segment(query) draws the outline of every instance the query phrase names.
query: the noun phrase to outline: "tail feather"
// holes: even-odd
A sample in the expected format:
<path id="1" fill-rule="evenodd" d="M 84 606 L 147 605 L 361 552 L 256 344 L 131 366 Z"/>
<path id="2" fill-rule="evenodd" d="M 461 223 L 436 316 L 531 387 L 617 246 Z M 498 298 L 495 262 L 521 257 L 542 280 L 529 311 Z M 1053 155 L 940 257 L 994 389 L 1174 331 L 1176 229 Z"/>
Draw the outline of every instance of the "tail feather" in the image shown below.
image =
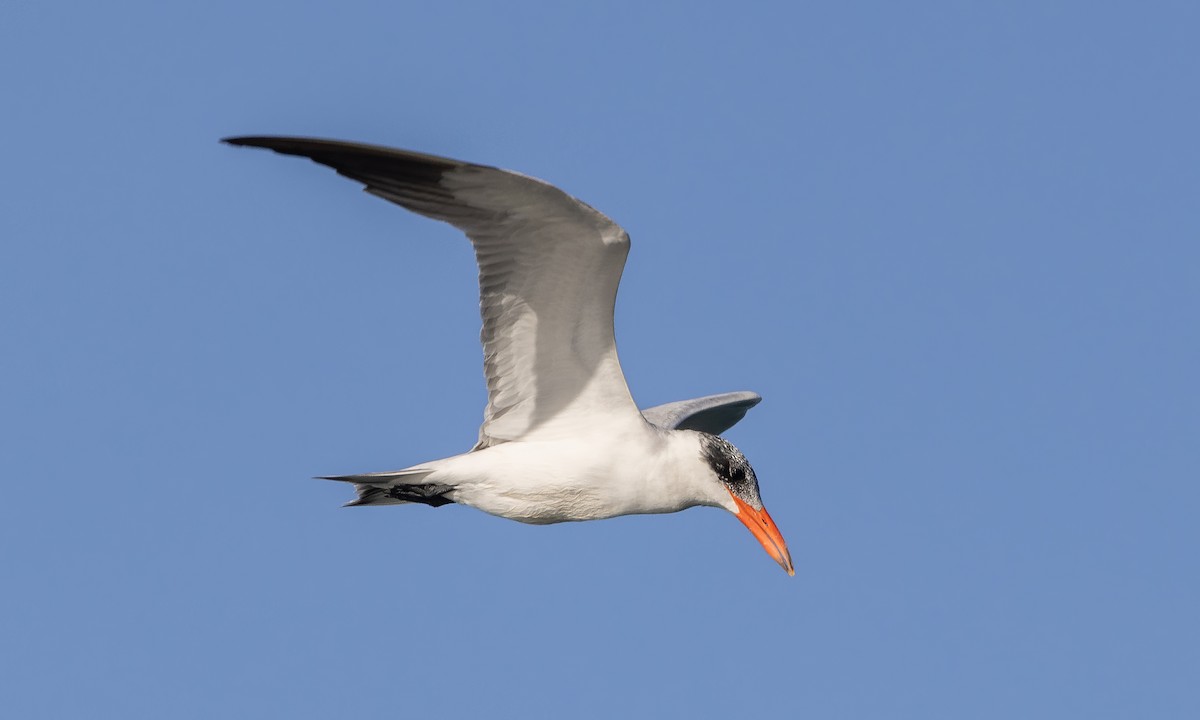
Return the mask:
<path id="1" fill-rule="evenodd" d="M 392 497 L 389 492 L 392 488 L 383 488 L 371 485 L 356 484 L 355 487 L 358 497 L 351 501 L 344 503 L 343 507 L 349 507 L 373 505 L 386 505 L 407 504 L 409 501 Z"/>
<path id="2" fill-rule="evenodd" d="M 385 485 L 390 484 L 419 482 L 434 471 L 426 468 L 411 468 L 402 470 L 335 476 L 320 476 L 316 479 L 323 479 L 356 483 Z"/>
<path id="3" fill-rule="evenodd" d="M 452 486 L 439 483 L 422 482 L 434 470 L 417 468 L 397 471 L 337 476 L 323 476 L 319 478 L 354 483 L 358 497 L 344 505 L 344 507 L 405 504 L 415 502 L 436 507 L 455 502 L 449 495 L 454 490 Z"/>

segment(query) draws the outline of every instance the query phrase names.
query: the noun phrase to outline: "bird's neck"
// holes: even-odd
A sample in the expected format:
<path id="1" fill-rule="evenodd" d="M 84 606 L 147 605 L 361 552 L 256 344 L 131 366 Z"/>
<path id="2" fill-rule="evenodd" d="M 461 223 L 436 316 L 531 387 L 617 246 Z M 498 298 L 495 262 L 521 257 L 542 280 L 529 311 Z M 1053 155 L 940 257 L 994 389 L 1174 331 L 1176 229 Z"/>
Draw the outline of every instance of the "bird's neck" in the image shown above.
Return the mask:
<path id="1" fill-rule="evenodd" d="M 728 500 L 727 494 L 716 481 L 712 471 L 703 458 L 700 433 L 688 430 L 668 430 L 663 433 L 664 450 L 656 455 L 657 466 L 651 470 L 650 484 L 673 502 L 680 503 L 680 508 L 701 505 L 725 507 Z"/>

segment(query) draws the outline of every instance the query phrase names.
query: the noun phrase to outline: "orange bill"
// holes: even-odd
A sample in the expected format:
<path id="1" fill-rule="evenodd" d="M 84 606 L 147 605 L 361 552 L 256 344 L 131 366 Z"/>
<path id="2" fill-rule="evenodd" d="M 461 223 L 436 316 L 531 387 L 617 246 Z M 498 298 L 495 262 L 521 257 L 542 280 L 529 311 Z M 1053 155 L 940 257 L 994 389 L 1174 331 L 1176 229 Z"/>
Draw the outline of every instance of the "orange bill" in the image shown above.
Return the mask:
<path id="1" fill-rule="evenodd" d="M 731 492 L 733 498 L 738 509 L 737 517 L 750 531 L 772 557 L 790 576 L 794 576 L 795 572 L 790 555 L 785 542 L 780 532 L 765 508 L 761 509 L 755 509 Z"/>

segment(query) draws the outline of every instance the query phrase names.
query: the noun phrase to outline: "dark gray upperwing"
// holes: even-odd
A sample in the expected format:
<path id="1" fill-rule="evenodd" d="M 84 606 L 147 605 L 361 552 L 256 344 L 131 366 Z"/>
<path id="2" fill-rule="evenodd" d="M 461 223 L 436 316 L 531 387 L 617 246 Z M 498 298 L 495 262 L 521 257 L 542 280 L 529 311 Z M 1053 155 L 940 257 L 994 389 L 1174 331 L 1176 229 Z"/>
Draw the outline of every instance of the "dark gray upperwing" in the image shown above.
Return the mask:
<path id="1" fill-rule="evenodd" d="M 646 420 L 655 425 L 668 429 L 687 429 L 718 435 L 729 429 L 743 418 L 750 409 L 763 400 L 757 393 L 746 391 L 719 394 L 669 403 L 652 407 L 641 411 Z"/>

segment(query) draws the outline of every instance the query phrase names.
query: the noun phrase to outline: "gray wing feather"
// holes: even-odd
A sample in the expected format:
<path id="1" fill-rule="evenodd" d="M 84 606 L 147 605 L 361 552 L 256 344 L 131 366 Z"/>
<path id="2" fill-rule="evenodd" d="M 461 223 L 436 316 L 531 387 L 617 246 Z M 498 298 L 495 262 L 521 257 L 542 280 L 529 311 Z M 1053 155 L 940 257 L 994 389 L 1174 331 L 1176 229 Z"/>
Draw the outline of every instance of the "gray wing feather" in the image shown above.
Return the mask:
<path id="1" fill-rule="evenodd" d="M 743 418 L 747 412 L 763 399 L 757 393 L 747 391 L 719 394 L 669 403 L 642 410 L 643 416 L 652 424 L 668 429 L 688 429 L 718 435 L 729 429 Z"/>
<path id="2" fill-rule="evenodd" d="M 365 185 L 368 192 L 425 216 L 449 223 L 464 231 L 473 243 L 479 265 L 484 362 L 489 398 L 478 447 L 523 437 L 555 423 L 584 423 L 603 413 L 637 413 L 620 368 L 613 335 L 613 303 L 629 246 L 628 235 L 607 217 L 548 183 L 512 172 L 425 154 L 340 141 L 276 137 L 226 138 L 229 144 L 267 148 L 280 153 L 309 158 Z"/>

